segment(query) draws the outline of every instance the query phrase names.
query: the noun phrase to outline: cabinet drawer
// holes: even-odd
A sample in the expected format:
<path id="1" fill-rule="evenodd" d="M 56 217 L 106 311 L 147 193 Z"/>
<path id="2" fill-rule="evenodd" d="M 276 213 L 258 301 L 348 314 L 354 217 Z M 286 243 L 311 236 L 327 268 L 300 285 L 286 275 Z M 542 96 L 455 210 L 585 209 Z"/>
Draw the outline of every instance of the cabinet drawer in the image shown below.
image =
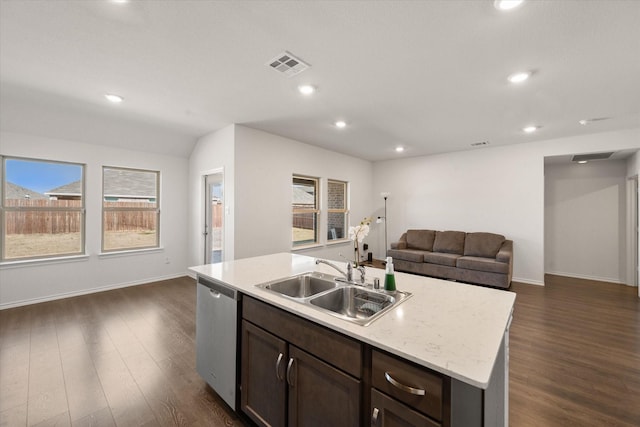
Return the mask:
<path id="1" fill-rule="evenodd" d="M 372 353 L 372 385 L 376 388 L 406 404 L 437 420 L 442 422 L 443 404 L 443 379 L 439 374 L 374 349 Z"/>
<path id="2" fill-rule="evenodd" d="M 405 427 L 409 426 L 414 427 L 440 427 L 441 424 L 414 410 L 394 399 L 374 389 L 371 389 L 371 427 Z"/>
<path id="3" fill-rule="evenodd" d="M 246 296 L 243 300 L 243 318 L 255 324 L 294 345 L 310 353 L 357 378 L 361 378 L 362 364 L 362 346 L 359 342 L 270 305 Z"/>

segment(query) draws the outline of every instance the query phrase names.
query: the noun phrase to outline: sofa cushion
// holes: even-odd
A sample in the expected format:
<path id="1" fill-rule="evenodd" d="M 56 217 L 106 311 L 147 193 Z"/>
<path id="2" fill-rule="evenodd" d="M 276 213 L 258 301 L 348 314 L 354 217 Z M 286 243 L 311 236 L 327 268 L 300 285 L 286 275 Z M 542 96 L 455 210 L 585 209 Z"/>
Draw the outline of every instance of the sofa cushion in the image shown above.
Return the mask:
<path id="1" fill-rule="evenodd" d="M 456 262 L 460 255 L 456 254 L 443 253 L 437 252 L 424 252 L 424 262 L 434 264 L 454 267 L 456 266 Z"/>
<path id="2" fill-rule="evenodd" d="M 509 274 L 509 264 L 496 261 L 494 258 L 489 258 L 466 256 L 458 257 L 456 267 L 471 270 L 481 271 L 505 274 Z"/>
<path id="3" fill-rule="evenodd" d="M 395 261 L 396 259 L 419 263 L 424 262 L 424 251 L 417 250 L 413 249 L 391 249 L 387 251 L 387 256 L 391 256 Z"/>
<path id="4" fill-rule="evenodd" d="M 437 230 L 433 247 L 433 252 L 449 253 L 463 255 L 464 251 L 465 238 L 466 234 L 465 232 L 455 231 L 438 231 Z"/>
<path id="5" fill-rule="evenodd" d="M 410 249 L 417 249 L 425 251 L 432 251 L 435 238 L 435 231 L 431 230 L 407 230 L 407 247 Z"/>
<path id="6" fill-rule="evenodd" d="M 495 258 L 505 240 L 505 236 L 497 234 L 482 232 L 475 233 L 467 233 L 464 245 L 464 256 Z"/>

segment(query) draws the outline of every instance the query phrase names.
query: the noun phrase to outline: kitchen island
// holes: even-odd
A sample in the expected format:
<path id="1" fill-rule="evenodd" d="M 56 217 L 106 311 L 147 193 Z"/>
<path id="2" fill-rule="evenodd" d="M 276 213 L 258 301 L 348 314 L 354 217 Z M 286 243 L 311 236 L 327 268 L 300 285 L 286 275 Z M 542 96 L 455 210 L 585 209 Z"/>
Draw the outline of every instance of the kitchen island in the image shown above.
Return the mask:
<path id="1" fill-rule="evenodd" d="M 271 281 L 313 271 L 329 274 L 337 274 L 330 266 L 315 263 L 315 258 L 289 253 L 277 254 L 189 268 L 200 278 L 226 285 L 242 294 L 242 337 L 238 334 L 239 353 L 246 363 L 237 363 L 244 387 L 239 386 L 242 403 L 241 410 L 259 425 L 264 421 L 259 414 L 255 414 L 247 402 L 249 369 L 257 362 L 246 352 L 263 340 L 264 333 L 284 342 L 284 350 L 274 349 L 276 358 L 268 363 L 275 377 L 286 385 L 294 358 L 285 357 L 323 342 L 325 338 L 336 341 L 327 331 L 355 349 L 352 357 L 339 346 L 320 360 L 323 364 L 354 381 L 344 396 L 358 395 L 355 409 L 348 407 L 359 416 L 357 425 L 370 425 L 380 417 L 380 425 L 391 425 L 392 416 L 406 415 L 418 425 L 466 426 L 508 426 L 508 331 L 515 299 L 515 293 L 396 272 L 397 289 L 414 294 L 367 326 L 361 326 L 256 286 Z M 420 377 L 420 368 L 425 372 L 424 388 L 435 388 L 439 394 L 438 409 L 422 408 L 415 401 L 424 390 L 402 384 Z M 384 270 L 366 267 L 367 282 L 384 277 Z M 410 396 L 405 399 L 393 389 L 385 394 L 385 386 L 395 383 Z M 295 404 L 291 391 L 284 391 L 284 406 Z M 382 368 L 385 384 L 377 386 L 376 372 Z M 405 379 L 401 385 L 389 375 L 395 371 Z M 334 357 L 358 359 L 355 367 Z M 387 369 L 384 363 L 397 363 L 407 366 L 406 373 L 400 365 Z M 283 425 L 296 425 L 296 412 Z M 381 409 L 379 404 L 381 399 L 388 399 L 389 405 Z M 290 361 L 289 366 L 280 366 L 283 358 Z M 298 322 L 295 327 L 286 328 L 287 322 Z M 286 326 L 283 332 L 274 331 L 281 324 Z M 384 423 L 386 413 L 390 422 Z"/>

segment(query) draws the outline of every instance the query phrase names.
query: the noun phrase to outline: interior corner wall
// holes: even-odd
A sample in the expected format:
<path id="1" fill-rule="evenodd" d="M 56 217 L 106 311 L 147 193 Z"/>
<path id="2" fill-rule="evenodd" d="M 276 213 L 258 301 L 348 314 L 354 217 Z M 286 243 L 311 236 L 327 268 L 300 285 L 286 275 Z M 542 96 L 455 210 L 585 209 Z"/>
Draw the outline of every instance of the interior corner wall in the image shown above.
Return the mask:
<path id="1" fill-rule="evenodd" d="M 640 151 L 636 151 L 627 161 L 627 179 L 628 199 L 632 204 L 635 199 L 635 206 L 631 205 L 627 206 L 628 217 L 627 228 L 629 236 L 627 240 L 627 251 L 628 255 L 627 262 L 627 284 L 639 286 L 638 295 L 640 298 L 640 287 L 638 266 L 640 266 L 640 251 L 637 244 L 640 240 L 640 195 L 638 192 L 638 184 L 640 177 Z M 631 233 L 635 233 L 635 236 L 631 237 Z"/>
<path id="2" fill-rule="evenodd" d="M 349 182 L 350 224 L 358 223 L 361 219 L 372 214 L 371 207 L 372 163 L 367 161 L 320 148 L 258 130 L 238 125 L 235 132 L 236 196 L 235 253 L 236 259 L 282 252 L 292 252 L 292 193 L 291 189 L 293 173 L 321 178 L 321 207 L 325 208 L 327 193 L 327 178 Z M 354 258 L 351 241 L 326 245 L 326 215 L 323 211 L 320 216 L 320 246 L 294 252 L 306 255 L 338 260 L 341 254 L 348 258 Z"/>
<path id="3" fill-rule="evenodd" d="M 187 249 L 189 266 L 200 265 L 204 263 L 204 237 L 203 237 L 205 218 L 204 198 L 205 194 L 204 177 L 212 172 L 222 170 L 224 174 L 223 193 L 225 210 L 223 226 L 223 254 L 224 260 L 233 260 L 235 256 L 234 234 L 235 222 L 235 125 L 230 125 L 222 129 L 204 136 L 198 140 L 189 158 L 188 198 L 189 202 L 188 223 L 188 244 Z"/>
<path id="4" fill-rule="evenodd" d="M 626 283 L 627 268 L 626 264 L 627 226 L 626 161 L 622 160 L 595 161 L 584 164 L 548 164 L 545 168 L 545 273 L 618 283 Z"/>
<path id="5" fill-rule="evenodd" d="M 11 156 L 80 163 L 85 164 L 86 244 L 87 257 L 65 261 L 53 260 L 41 263 L 9 264 L 0 267 L 0 308 L 5 308 L 76 295 L 181 276 L 186 273 L 187 259 L 184 249 L 187 243 L 186 234 L 187 197 L 184 189 L 187 185 L 188 167 L 186 158 L 143 152 L 66 140 L 48 138 L 18 133 L 0 132 L 0 154 Z M 161 211 L 160 228 L 161 250 L 147 251 L 99 256 L 101 249 L 102 169 L 104 165 L 154 170 L 160 171 L 161 178 L 160 207 Z"/>
<path id="6" fill-rule="evenodd" d="M 499 233 L 514 241 L 514 281 L 544 285 L 544 157 L 549 156 L 640 148 L 640 128 L 620 131 L 597 133 L 557 139 L 486 148 L 428 156 L 378 162 L 374 163 L 374 178 L 373 193 L 376 212 L 381 212 L 383 202 L 379 192 L 386 191 L 391 193 L 388 202 L 388 242 L 394 242 L 407 228 L 426 228 L 438 230 L 485 231 Z M 384 236 L 379 231 L 374 238 L 376 242 L 376 256 L 384 257 Z"/>

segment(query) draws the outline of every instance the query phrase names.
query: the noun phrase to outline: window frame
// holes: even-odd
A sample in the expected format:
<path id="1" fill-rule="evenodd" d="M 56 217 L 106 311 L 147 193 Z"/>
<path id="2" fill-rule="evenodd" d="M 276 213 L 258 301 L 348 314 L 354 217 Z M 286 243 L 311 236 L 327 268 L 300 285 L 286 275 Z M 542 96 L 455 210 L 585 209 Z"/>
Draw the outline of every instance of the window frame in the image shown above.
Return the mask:
<path id="1" fill-rule="evenodd" d="M 333 244 L 334 243 L 343 242 L 349 240 L 348 236 L 349 218 L 350 211 L 349 208 L 349 182 L 335 179 L 327 179 L 327 198 L 330 198 L 330 188 L 331 184 L 340 184 L 344 186 L 343 203 L 344 208 L 340 209 L 335 209 L 329 208 L 329 202 L 327 202 L 327 243 Z M 331 229 L 329 225 L 329 216 L 333 213 L 342 213 L 344 216 L 344 224 L 343 237 L 334 239 L 329 237 L 329 233 Z"/>
<path id="2" fill-rule="evenodd" d="M 318 245 L 320 242 L 320 218 L 321 208 L 320 203 L 321 185 L 321 181 L 319 177 L 314 177 L 298 174 L 292 174 L 291 187 L 292 192 L 295 184 L 295 180 L 306 180 L 314 182 L 314 208 L 310 209 L 304 208 L 294 208 L 293 193 L 292 196 L 291 206 L 292 212 L 291 222 L 292 238 L 292 248 L 295 249 Z M 307 240 L 297 243 L 293 238 L 293 220 L 296 214 L 314 214 L 314 237 L 313 241 Z"/>
<path id="3" fill-rule="evenodd" d="M 102 165 L 102 186 L 101 233 L 101 253 L 105 254 L 109 254 L 142 250 L 160 249 L 160 215 L 161 211 L 160 206 L 160 171 L 147 169 Z M 155 196 L 155 206 L 146 208 L 142 207 L 113 207 L 105 206 L 106 201 L 105 198 L 105 172 L 107 169 L 114 170 L 119 170 L 135 172 L 152 173 L 156 173 L 155 184 L 156 193 Z M 110 249 L 105 249 L 105 234 L 106 230 L 105 217 L 108 212 L 155 212 L 156 235 L 155 237 L 155 245 L 121 247 Z"/>
<path id="4" fill-rule="evenodd" d="M 86 255 L 86 164 L 74 162 L 25 157 L 5 155 L 0 155 L 0 225 L 0 241 L 2 244 L 2 249 L 0 252 L 0 263 L 9 263 L 40 260 L 52 260 L 77 256 L 82 256 Z M 80 199 L 81 202 L 79 207 L 32 207 L 8 206 L 6 202 L 6 197 L 5 192 L 7 187 L 6 170 L 7 172 L 6 163 L 9 160 L 13 160 L 54 164 L 70 165 L 80 167 L 81 172 Z M 7 234 L 5 224 L 7 213 L 14 212 L 31 212 L 57 212 L 78 213 L 80 217 L 80 245 L 78 252 L 67 252 L 52 254 L 39 254 L 31 256 L 26 256 L 7 258 Z"/>

